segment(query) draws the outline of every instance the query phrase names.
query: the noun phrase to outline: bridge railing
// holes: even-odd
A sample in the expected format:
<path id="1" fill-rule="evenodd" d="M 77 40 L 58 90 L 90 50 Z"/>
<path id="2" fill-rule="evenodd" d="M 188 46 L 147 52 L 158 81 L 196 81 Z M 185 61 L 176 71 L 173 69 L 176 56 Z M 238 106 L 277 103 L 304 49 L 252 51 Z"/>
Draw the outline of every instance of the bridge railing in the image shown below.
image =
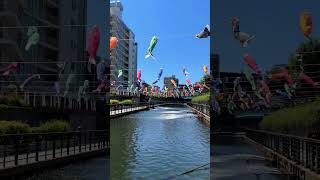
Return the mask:
<path id="1" fill-rule="evenodd" d="M 139 97 L 140 95 L 140 93 L 138 92 L 132 92 L 125 90 L 118 90 L 117 92 L 116 90 L 116 95 L 119 96 L 135 97 Z"/>
<path id="2" fill-rule="evenodd" d="M 199 111 L 208 116 L 210 116 L 210 105 L 204 104 L 188 103 L 187 103 L 189 106 L 197 110 L 198 111 Z"/>
<path id="3" fill-rule="evenodd" d="M 246 136 L 256 142 L 266 147 L 283 156 L 299 165 L 309 169 L 313 172 L 320 173 L 320 140 L 313 139 L 295 136 L 269 132 L 256 130 L 252 130 L 246 129 Z"/>
<path id="4" fill-rule="evenodd" d="M 93 131 L 84 131 L 55 133 L 31 134 L 25 134 L 3 135 L 0 136 L 0 169 L 1 169 L 34 163 L 41 161 L 49 160 L 57 158 L 66 157 L 72 155 L 78 154 L 83 152 L 87 152 L 106 149 L 110 147 L 109 131 L 105 130 L 97 130 Z"/>
<path id="5" fill-rule="evenodd" d="M 31 92 L 25 92 L 23 96 L 24 102 L 27 106 L 29 106 L 37 108 L 49 108 L 62 110 L 83 111 L 96 111 L 96 100 L 93 98 L 83 98 L 80 100 L 74 97 L 70 96 L 66 97 L 59 95 L 48 95 L 43 93 Z"/>
<path id="6" fill-rule="evenodd" d="M 154 106 L 154 104 L 152 103 L 136 103 L 132 104 L 115 104 L 105 105 L 110 107 L 110 115 L 121 114 L 127 112 L 135 111 L 142 108 L 145 109 L 153 108 Z"/>

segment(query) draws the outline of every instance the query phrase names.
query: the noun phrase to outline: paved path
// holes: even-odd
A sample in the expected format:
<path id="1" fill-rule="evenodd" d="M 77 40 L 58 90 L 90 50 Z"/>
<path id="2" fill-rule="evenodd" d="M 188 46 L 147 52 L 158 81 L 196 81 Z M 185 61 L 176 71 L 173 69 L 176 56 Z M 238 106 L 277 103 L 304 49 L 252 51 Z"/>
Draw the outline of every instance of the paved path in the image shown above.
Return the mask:
<path id="1" fill-rule="evenodd" d="M 41 162 L 48 161 L 60 158 L 69 157 L 74 155 L 78 155 L 101 150 L 107 150 L 108 146 L 101 146 L 100 147 L 98 143 L 96 144 L 91 144 L 91 150 L 89 150 L 90 145 L 82 145 L 81 148 L 81 152 L 79 152 L 80 146 L 70 147 L 69 148 L 69 155 L 67 152 L 67 148 L 57 148 L 55 151 L 55 158 L 53 158 L 53 150 L 43 151 L 39 152 L 38 159 L 38 161 L 36 161 L 36 153 L 29 153 L 19 154 L 18 159 L 18 165 L 15 165 L 15 156 L 13 155 L 8 156 L 4 157 L 0 157 L 0 170 L 3 170 L 19 166 L 22 166 L 35 163 Z"/>
<path id="2" fill-rule="evenodd" d="M 212 151 L 211 158 L 211 162 L 213 162 L 211 169 L 211 179 L 218 180 L 262 180 L 266 179 L 271 180 L 281 180 L 285 176 L 277 169 L 270 164 L 260 152 L 258 152 L 256 148 L 247 142 L 241 134 L 234 135 L 230 135 L 226 134 L 227 135 L 219 134 L 214 135 L 212 139 L 213 143 L 211 146 Z"/>

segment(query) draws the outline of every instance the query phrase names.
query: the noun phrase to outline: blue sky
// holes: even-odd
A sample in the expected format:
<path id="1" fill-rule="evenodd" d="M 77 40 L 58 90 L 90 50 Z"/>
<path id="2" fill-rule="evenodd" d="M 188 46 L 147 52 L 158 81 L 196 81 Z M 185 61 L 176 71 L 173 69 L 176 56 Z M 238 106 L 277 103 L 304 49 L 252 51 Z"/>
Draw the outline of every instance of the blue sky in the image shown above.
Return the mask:
<path id="1" fill-rule="evenodd" d="M 307 41 L 301 32 L 299 26 L 299 22 L 300 14 L 305 10 L 309 11 L 313 17 L 313 34 L 312 36 L 319 39 L 320 35 L 320 13 L 319 9 L 320 5 L 320 1 L 316 0 L 301 1 L 283 0 L 265 0 L 261 1 L 253 0 L 243 0 L 239 1 L 231 0 L 215 0 L 213 6 L 213 15 L 212 20 L 214 27 L 214 36 L 212 44 L 215 52 L 220 54 L 221 71 L 240 71 L 244 67 L 243 58 L 243 54 L 248 53 L 252 54 L 256 59 L 258 64 L 265 70 L 269 69 L 272 65 L 286 63 L 291 52 L 292 54 L 301 42 Z M 256 39 L 250 44 L 248 48 L 242 49 L 239 44 L 241 44 L 233 38 L 231 27 L 231 19 L 234 15 L 240 18 L 240 31 L 242 31 L 256 35 Z"/>
<path id="2" fill-rule="evenodd" d="M 186 83 L 185 78 L 182 72 L 182 68 L 186 67 L 190 74 L 190 79 L 192 82 L 199 81 L 204 74 L 202 65 L 207 64 L 209 67 L 210 59 L 210 38 L 200 40 L 195 38 L 195 34 L 203 30 L 204 26 L 210 23 L 210 0 L 202 0 L 201 2 L 193 0 L 160 0 L 156 1 L 144 0 L 122 0 L 124 8 L 123 19 L 128 26 L 135 34 L 138 45 L 138 69 L 142 69 L 142 79 L 150 84 L 157 78 L 160 68 L 164 68 L 164 70 L 161 81 L 156 85 L 163 86 L 163 77 L 174 75 L 179 78 L 179 84 Z M 151 58 L 146 60 L 144 57 L 147 51 L 151 39 L 155 34 L 159 37 L 158 43 L 154 50 L 155 62 Z"/>

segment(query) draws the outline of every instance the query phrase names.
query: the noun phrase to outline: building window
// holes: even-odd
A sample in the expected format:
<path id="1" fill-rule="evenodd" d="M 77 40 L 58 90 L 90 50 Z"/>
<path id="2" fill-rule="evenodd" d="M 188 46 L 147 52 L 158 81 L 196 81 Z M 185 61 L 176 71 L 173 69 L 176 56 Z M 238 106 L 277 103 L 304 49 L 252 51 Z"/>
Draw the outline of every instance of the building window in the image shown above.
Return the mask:
<path id="1" fill-rule="evenodd" d="M 71 40 L 70 42 L 70 46 L 72 49 L 76 49 L 76 44 L 75 40 Z"/>
<path id="2" fill-rule="evenodd" d="M 0 10 L 4 10 L 6 7 L 6 0 L 1 0 L 0 3 Z"/>
<path id="3" fill-rule="evenodd" d="M 71 21 L 71 31 L 74 32 L 76 27 L 75 28 L 75 23 L 73 19 Z"/>
<path id="4" fill-rule="evenodd" d="M 70 48 L 73 48 L 73 40 L 71 40 L 70 43 Z"/>
<path id="5" fill-rule="evenodd" d="M 76 10 L 76 0 L 72 0 L 72 10 Z"/>
<path id="6" fill-rule="evenodd" d="M 0 38 L 4 38 L 4 29 L 0 29 Z"/>

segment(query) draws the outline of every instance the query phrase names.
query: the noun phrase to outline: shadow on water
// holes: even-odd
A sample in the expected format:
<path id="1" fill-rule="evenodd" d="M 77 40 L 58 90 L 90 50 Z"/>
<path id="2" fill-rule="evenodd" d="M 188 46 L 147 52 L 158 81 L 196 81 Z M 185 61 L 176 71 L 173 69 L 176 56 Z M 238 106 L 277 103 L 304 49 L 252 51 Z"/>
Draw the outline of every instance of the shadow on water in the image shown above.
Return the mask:
<path id="1" fill-rule="evenodd" d="M 255 148 L 246 142 L 243 137 L 227 136 L 215 135 L 212 140 L 213 144 L 211 146 L 212 155 L 211 156 L 212 163 L 211 168 L 211 179 L 218 180 L 282 180 L 286 179 L 288 178 L 281 174 L 279 170 L 271 166 L 271 164 L 266 160 L 262 154 L 258 152 Z"/>

